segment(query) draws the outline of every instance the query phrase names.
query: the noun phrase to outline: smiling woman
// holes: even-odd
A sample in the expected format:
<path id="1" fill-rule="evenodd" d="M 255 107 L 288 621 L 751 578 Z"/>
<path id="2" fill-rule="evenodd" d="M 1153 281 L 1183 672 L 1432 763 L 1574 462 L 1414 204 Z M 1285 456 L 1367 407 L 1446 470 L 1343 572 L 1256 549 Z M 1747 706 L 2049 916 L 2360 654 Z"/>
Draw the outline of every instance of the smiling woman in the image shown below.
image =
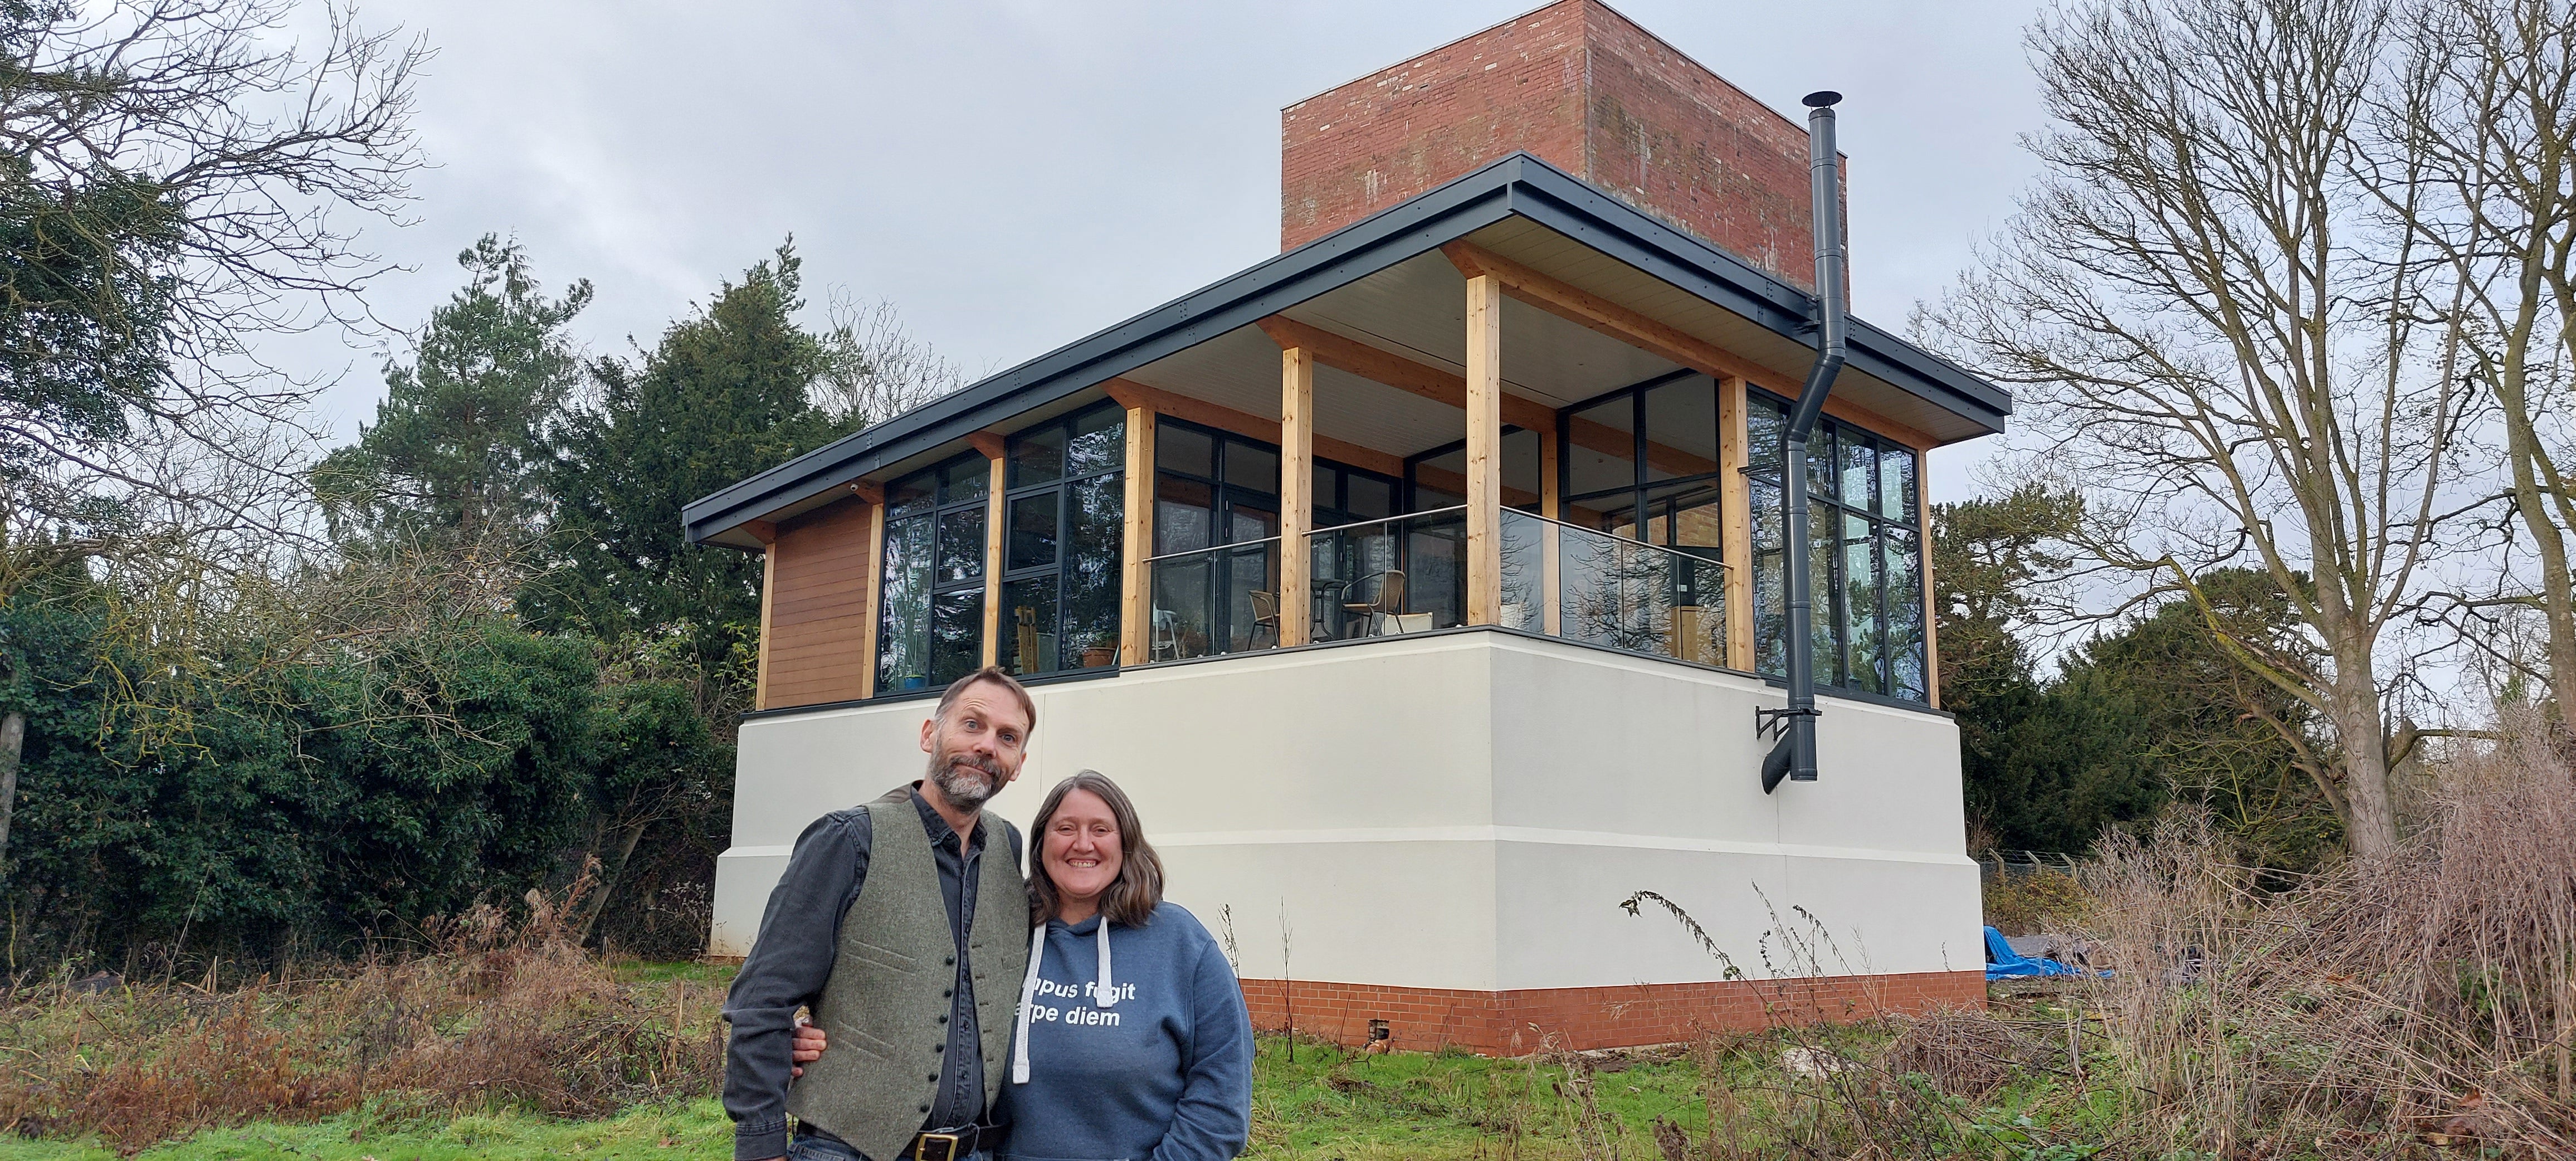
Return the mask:
<path id="1" fill-rule="evenodd" d="M 1253 1038 L 1239 983 L 1213 939 L 1188 911 L 1162 901 L 1163 869 L 1126 794 L 1109 778 L 1087 769 L 1054 786 L 1036 815 L 1037 856 L 1030 882 L 1033 925 L 1030 969 L 1023 985 L 1010 1079 L 1002 1098 L 1014 1131 L 1004 1157 L 1232 1157 L 1247 1143 Z"/>

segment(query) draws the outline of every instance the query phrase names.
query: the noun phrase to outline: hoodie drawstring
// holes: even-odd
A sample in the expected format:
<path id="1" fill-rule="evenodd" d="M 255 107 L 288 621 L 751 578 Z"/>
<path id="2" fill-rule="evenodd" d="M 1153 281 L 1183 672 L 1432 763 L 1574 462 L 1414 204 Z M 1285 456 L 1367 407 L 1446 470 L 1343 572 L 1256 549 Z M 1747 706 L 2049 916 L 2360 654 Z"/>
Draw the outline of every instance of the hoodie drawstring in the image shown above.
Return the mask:
<path id="1" fill-rule="evenodd" d="M 1012 1064 L 1012 1083 L 1027 1084 L 1030 1077 L 1028 1043 L 1034 992 L 1039 976 L 1048 924 L 1041 922 L 1033 932 L 1028 965 L 1020 997 L 1015 1030 L 1015 1045 Z"/>
<path id="2" fill-rule="evenodd" d="M 1033 933 L 1028 967 L 1023 983 L 1017 1015 L 1011 1078 L 1014 1084 L 1028 1084 L 1031 1073 L 1028 1044 L 1034 995 L 1040 973 L 1048 924 L 1040 924 Z M 1109 921 L 1106 916 L 1101 916 L 1097 930 L 1097 955 L 1099 966 L 1095 992 L 1095 1005 L 1100 1008 L 1114 1007 L 1118 999 L 1113 981 Z"/>

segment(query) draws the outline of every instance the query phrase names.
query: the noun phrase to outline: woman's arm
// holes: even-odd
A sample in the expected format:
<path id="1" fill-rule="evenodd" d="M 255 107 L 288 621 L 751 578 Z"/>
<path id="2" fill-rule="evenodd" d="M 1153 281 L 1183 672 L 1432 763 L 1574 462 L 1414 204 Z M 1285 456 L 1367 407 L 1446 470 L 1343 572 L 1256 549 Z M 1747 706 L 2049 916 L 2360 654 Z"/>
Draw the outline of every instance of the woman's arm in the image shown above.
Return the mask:
<path id="1" fill-rule="evenodd" d="M 1238 1156 L 1248 1143 L 1254 1042 L 1239 983 L 1218 947 L 1210 940 L 1203 944 L 1193 976 L 1193 1026 L 1183 1052 L 1185 1082 L 1170 1128 L 1152 1154 L 1152 1161 L 1221 1161 Z"/>

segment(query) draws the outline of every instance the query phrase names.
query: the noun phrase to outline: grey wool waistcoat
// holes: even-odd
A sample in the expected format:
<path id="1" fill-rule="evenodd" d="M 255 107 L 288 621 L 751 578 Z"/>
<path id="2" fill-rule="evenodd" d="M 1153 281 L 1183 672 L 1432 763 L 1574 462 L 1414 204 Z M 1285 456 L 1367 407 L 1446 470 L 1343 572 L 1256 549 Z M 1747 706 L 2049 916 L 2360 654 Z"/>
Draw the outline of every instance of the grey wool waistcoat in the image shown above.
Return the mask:
<path id="1" fill-rule="evenodd" d="M 826 1032 L 828 1050 L 789 1087 L 787 1111 L 880 1161 L 895 1159 L 921 1128 L 944 1072 L 956 948 L 931 846 L 906 785 L 867 805 L 873 835 L 867 874 L 843 918 L 831 974 L 812 1008 L 812 1021 Z M 999 823 L 989 820 L 968 944 L 982 1054 L 986 1108 L 999 1096 L 1028 950 L 1029 914 L 1025 883 L 1005 845 Z"/>

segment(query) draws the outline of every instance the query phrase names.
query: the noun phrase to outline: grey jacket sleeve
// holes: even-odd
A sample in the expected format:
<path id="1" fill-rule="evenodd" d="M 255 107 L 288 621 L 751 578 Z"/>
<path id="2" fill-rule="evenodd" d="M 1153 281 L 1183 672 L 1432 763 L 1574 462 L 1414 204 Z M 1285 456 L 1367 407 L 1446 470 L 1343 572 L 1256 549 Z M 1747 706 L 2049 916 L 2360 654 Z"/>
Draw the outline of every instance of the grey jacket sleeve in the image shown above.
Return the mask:
<path id="1" fill-rule="evenodd" d="M 788 1143 L 785 1098 L 791 1078 L 793 1017 L 820 994 L 832 971 L 841 921 L 864 880 L 873 835 L 867 811 L 857 807 L 820 817 L 802 833 L 767 904 L 756 939 L 729 991 L 723 1014 L 731 1027 L 723 1094 L 724 1107 L 736 1124 L 735 1157 L 740 1161 L 763 1161 L 786 1154 Z"/>

